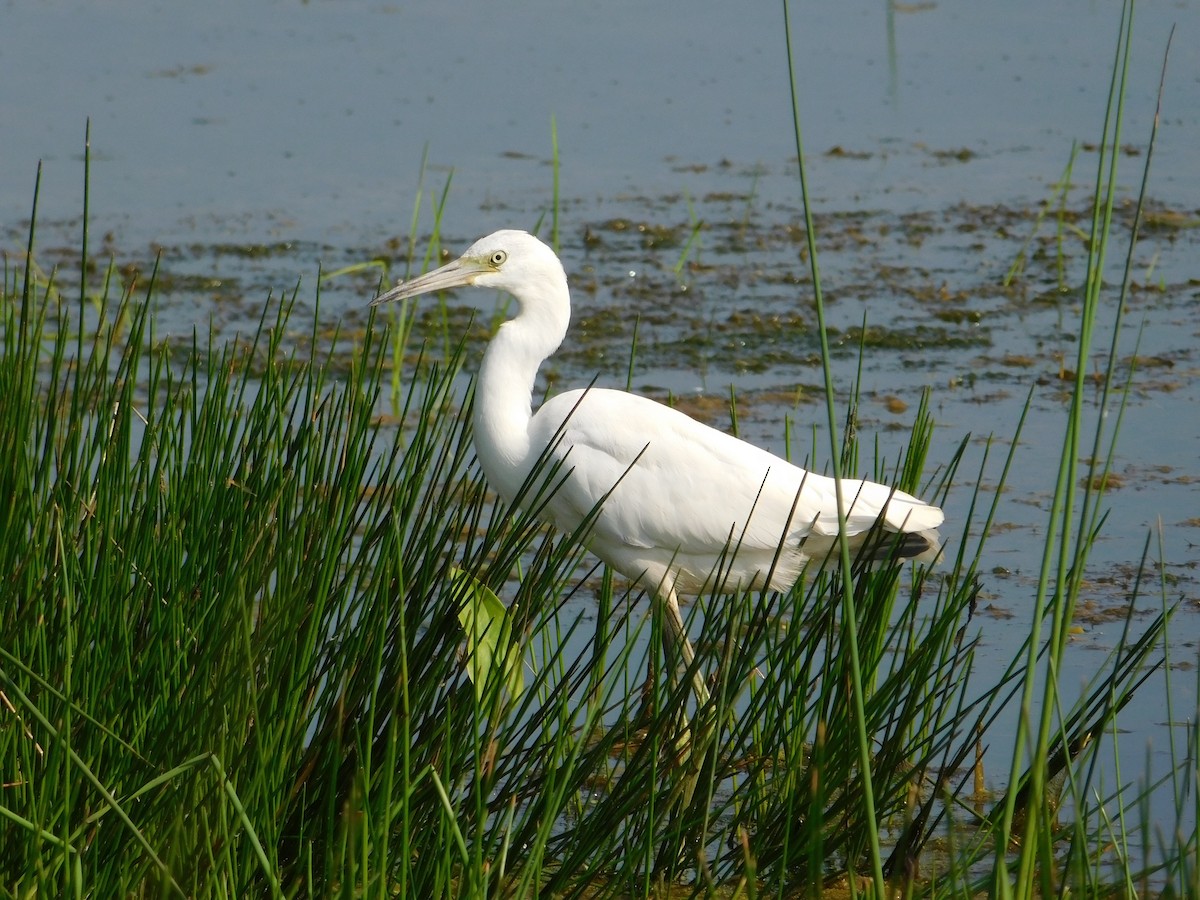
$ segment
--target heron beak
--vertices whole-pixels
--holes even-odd
[[[488,270],[485,264],[480,261],[463,257],[406,282],[402,282],[371,301],[370,306],[376,306],[389,302],[407,299],[418,295],[465,286],[471,286],[477,277],[483,274]]]

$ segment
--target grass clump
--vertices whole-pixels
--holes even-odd
[[[452,568],[456,563],[481,583],[503,589],[516,555],[537,550],[528,522],[491,511],[470,460],[463,420],[444,411],[457,405],[454,358],[410,386],[399,413],[399,440],[375,427],[386,349],[367,332],[350,369],[289,328],[291,300],[267,303],[256,334],[220,345],[196,336],[184,363],[157,339],[150,314],[156,285],[128,289],[86,317],[25,265],[6,271],[0,356],[1,489],[6,497],[0,590],[0,689],[3,699],[2,881],[24,893],[113,895],[161,890],[186,896],[319,893],[333,885],[362,891],[385,873],[422,895],[443,894],[450,870],[394,868],[390,852],[406,832],[445,839],[436,781],[456,786],[488,747],[473,695],[463,692]],[[551,573],[577,550],[546,544],[538,565]],[[524,590],[549,593],[536,573]],[[35,255],[32,227],[25,258]]]

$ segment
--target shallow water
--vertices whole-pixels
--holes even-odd
[[[741,435],[783,453],[788,419],[792,458],[828,459],[796,170],[780,12],[772,6],[749,18],[729,4],[694,2],[685,16],[625,1],[567,11],[543,0],[506,11],[481,3],[158,4],[142,0],[96,4],[5,2],[0,9],[0,108],[5,114],[0,221],[8,254],[21,248],[37,159],[45,160],[39,262],[68,264],[77,240],[84,119],[91,116],[93,241],[126,271],[164,259],[159,330],[186,338],[212,320],[223,334],[253,326],[268,295],[311,286],[317,272],[381,257],[399,263],[416,197],[422,155],[428,150],[419,232],[429,232],[433,199],[454,171],[443,214],[444,242],[455,250],[495,227],[532,227],[552,207],[551,118],[558,130],[562,251],[574,287],[575,323],[564,349],[545,369],[550,384],[624,383],[636,324],[635,390],[677,400],[692,413],[727,428],[729,388],[735,388]],[[799,97],[839,388],[845,397],[857,368],[859,327],[869,328],[858,429],[892,460],[922,389],[935,391],[932,465],[946,463],[965,434],[973,436],[947,509],[947,536],[958,541],[986,436],[998,438],[983,484],[993,484],[1028,392],[1033,406],[987,556],[981,658],[1005,661],[1026,631],[1062,431],[1078,312],[1082,237],[1097,154],[1081,149],[1067,197],[1060,292],[1055,189],[1075,143],[1095,142],[1100,131],[1119,11],[1113,3],[1024,1],[1002,5],[842,3],[795,10]],[[1195,548],[1200,541],[1200,267],[1196,266],[1200,217],[1200,5],[1186,2],[1138,6],[1120,182],[1125,202],[1106,278],[1119,283],[1131,203],[1141,175],[1166,35],[1177,24],[1149,190],[1154,218],[1135,254],[1121,358],[1136,358],[1102,537],[1092,557],[1090,592],[1066,679],[1082,679],[1120,630],[1106,613],[1126,599],[1147,532],[1161,524],[1168,601],[1185,600],[1172,631],[1174,660],[1194,666],[1200,632]],[[361,327],[377,273],[335,278],[324,285],[320,318]],[[1143,701],[1121,716],[1132,761],[1166,742],[1165,707]],[[1176,716],[1197,709],[1192,677],[1174,679]],[[1111,294],[1090,366],[1099,370],[1113,315]],[[1031,234],[1028,266],[1010,288],[1002,282]],[[1152,592],[1138,604],[1143,620],[1160,606]],[[696,244],[685,250],[694,222],[704,222]]]
[[[108,221],[122,221],[125,240],[166,241],[227,236],[356,245],[406,231],[423,149],[440,172],[456,172],[445,220],[453,232],[468,235],[532,221],[550,199],[551,117],[557,122],[564,196],[618,206],[624,198],[728,190],[727,173],[759,171],[759,196],[795,202],[794,150],[780,8],[768,5],[753,14],[710,0],[689,4],[687,14],[625,0],[567,11],[546,0],[499,12],[485,3],[365,2],[171,4],[142,0],[90,4],[57,0],[34,4],[3,0],[0,99],[6,122],[0,204],[6,223],[27,213],[35,161],[45,159],[49,181],[43,207],[51,219],[76,215],[83,120],[91,116],[95,151],[94,208]],[[816,202],[826,209],[938,210],[955,203],[1011,203],[1038,201],[1065,165],[1072,142],[1097,140],[1117,31],[1118,5],[1084,0],[979,4],[890,4],[858,0],[840,4],[796,4],[793,23],[799,98]],[[1200,192],[1194,148],[1200,145],[1200,9],[1190,1],[1138,5],[1125,141],[1143,145],[1153,113],[1160,62],[1172,23],[1180,28],[1172,52],[1154,186],[1159,198],[1194,208]],[[836,146],[849,155],[824,159],[819,155]]]

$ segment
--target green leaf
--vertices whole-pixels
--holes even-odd
[[[523,693],[524,683],[520,647],[513,637],[509,610],[491,589],[463,570],[454,567],[452,577],[456,589],[462,592],[463,600],[458,616],[467,638],[467,672],[474,684],[477,701],[483,698],[489,672],[498,672],[504,679],[504,685],[513,698]]]

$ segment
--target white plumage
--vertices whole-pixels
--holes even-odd
[[[512,502],[541,456],[560,461],[556,476],[562,482],[547,500],[546,511],[557,527],[570,533],[600,504],[586,540],[590,550],[618,571],[655,592],[670,615],[665,638],[679,641],[687,663],[692,656],[678,611],[677,591],[695,593],[710,588],[717,566],[725,589],[769,586],[782,591],[791,586],[808,559],[822,558],[836,546],[838,519],[834,482],[652,400],[622,391],[594,388],[557,394],[533,413],[532,394],[538,367],[561,345],[570,321],[570,300],[565,272],[555,253],[536,236],[507,229],[478,240],[457,260],[381,294],[372,305],[466,285],[494,288],[512,294],[519,306],[516,316],[502,325],[485,352],[478,379],[474,411],[474,436],[478,459],[492,489]],[[873,536],[873,555],[929,560],[938,554],[942,510],[879,483],[845,479],[843,485],[848,535],[855,546]],[[885,534],[871,531],[881,521]]]

